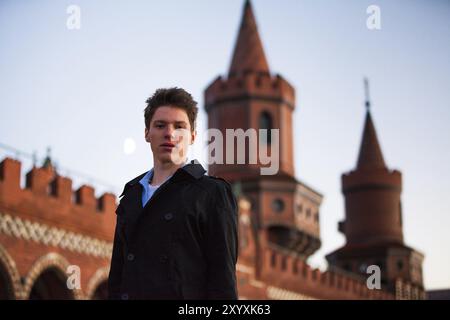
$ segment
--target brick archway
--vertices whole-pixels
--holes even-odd
[[[87,299],[94,299],[95,297],[96,290],[102,285],[107,282],[109,274],[110,269],[109,266],[108,267],[104,267],[97,270],[94,275],[90,278],[87,289],[86,294]]]
[[[5,249],[0,244],[0,272],[3,271],[5,280],[9,286],[9,288],[7,288],[8,294],[12,299],[21,299],[22,295],[22,291],[23,291],[21,283],[20,275],[17,269],[15,262]]]
[[[35,283],[43,273],[49,270],[53,270],[57,272],[62,278],[67,279],[66,271],[68,266],[70,265],[68,261],[62,256],[56,253],[49,253],[39,258],[35,263],[34,263],[29,272],[26,278],[23,291],[23,295],[24,299],[29,299],[33,287]],[[72,290],[66,289],[72,294],[73,298],[79,300],[84,299],[84,296],[81,290],[76,289]]]

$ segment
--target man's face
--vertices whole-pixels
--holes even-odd
[[[149,127],[145,129],[145,140],[150,143],[153,154],[154,162],[158,161],[161,163],[173,163],[179,165],[186,161],[188,146],[194,142],[196,134],[197,133],[192,131],[187,113],[182,109],[176,107],[166,106],[157,108],[151,120]]]

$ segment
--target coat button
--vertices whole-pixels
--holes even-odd
[[[124,300],[128,300],[129,298],[128,294],[125,293],[121,295],[121,299]]]
[[[168,256],[166,254],[162,254],[160,257],[160,262],[162,263],[166,263],[168,259]]]
[[[164,215],[164,219],[167,221],[169,221],[173,219],[173,215],[172,213],[168,213]]]
[[[133,261],[135,257],[134,254],[131,253],[127,255],[128,262],[129,261]]]

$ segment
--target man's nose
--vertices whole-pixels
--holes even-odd
[[[174,139],[174,135],[175,129],[172,125],[168,125],[167,124],[166,129],[164,133],[164,137],[167,139],[173,140]]]

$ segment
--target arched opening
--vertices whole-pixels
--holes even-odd
[[[104,281],[100,283],[95,290],[92,296],[92,300],[107,300],[108,298],[108,290],[107,281]]]
[[[262,142],[269,144],[271,143],[271,130],[273,127],[272,118],[270,114],[266,111],[265,111],[261,113],[259,121],[259,125],[260,129],[264,129],[267,130],[267,140]]]
[[[72,291],[67,288],[66,279],[67,281],[66,275],[56,268],[50,267],[42,272],[33,284],[29,298],[31,300],[49,300],[53,299],[62,300],[70,300],[75,298]]]
[[[10,275],[8,274],[7,269],[3,266],[1,262],[0,263],[0,300],[10,300],[15,299],[13,287]]]
[[[22,294],[21,278],[17,269],[14,261],[3,246],[0,243],[0,300],[9,299],[20,299]]]

